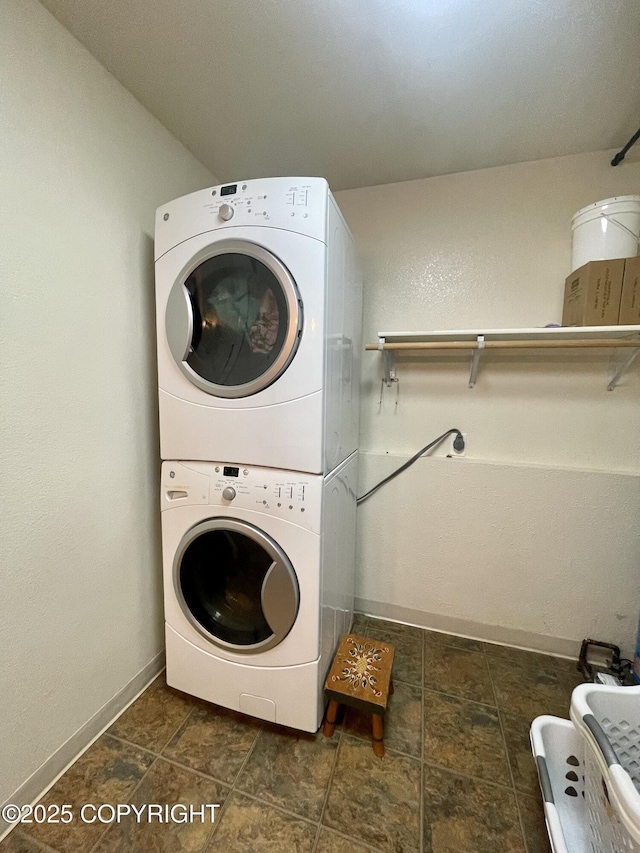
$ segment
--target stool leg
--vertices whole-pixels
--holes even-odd
[[[374,754],[378,757],[384,757],[384,744],[383,739],[384,735],[383,730],[383,717],[378,714],[372,714],[373,747]]]
[[[339,704],[336,700],[330,700],[327,709],[323,732],[326,737],[333,737]]]

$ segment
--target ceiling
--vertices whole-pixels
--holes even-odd
[[[640,1],[632,0],[261,0],[42,0],[45,6],[222,182],[274,175],[324,175],[334,190],[381,184],[568,154],[622,147],[640,124]]]

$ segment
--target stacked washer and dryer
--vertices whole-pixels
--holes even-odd
[[[301,730],[316,731],[323,717],[323,682],[341,635],[350,629],[353,617],[362,286],[354,242],[325,181],[318,178],[273,178],[226,185],[196,192],[162,206],[157,212],[155,244],[160,438],[162,459],[161,502],[167,674],[169,685],[222,706]]]

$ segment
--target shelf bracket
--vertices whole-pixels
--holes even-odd
[[[626,360],[621,365],[616,360],[616,351],[611,355],[609,381],[607,386],[607,390],[610,391],[614,390],[618,382],[621,378],[631,366],[640,352],[640,347],[633,350]]]
[[[471,360],[469,383],[468,385],[469,389],[473,389],[476,383],[480,356],[485,347],[485,340],[484,335],[477,335],[477,347],[473,352]]]
[[[378,342],[378,350],[381,351],[383,360],[383,381],[386,387],[391,387],[393,383],[398,381],[396,375],[394,363],[392,355],[390,351],[384,348],[385,342],[385,337],[379,337]]]

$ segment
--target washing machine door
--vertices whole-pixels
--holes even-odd
[[[177,278],[170,292],[165,315],[167,341],[176,364],[191,382],[206,393],[219,397],[238,398],[253,395],[273,383],[287,368],[295,354],[302,331],[302,306],[295,280],[281,261],[262,247],[247,241],[227,240],[206,248],[195,257]]]
[[[179,543],[174,562],[174,586],[177,598],[186,617],[201,634],[216,645],[239,652],[265,651],[279,644],[291,630],[299,611],[299,587],[293,567],[283,549],[263,531],[253,525],[233,519],[218,518],[204,521],[189,530]]]

